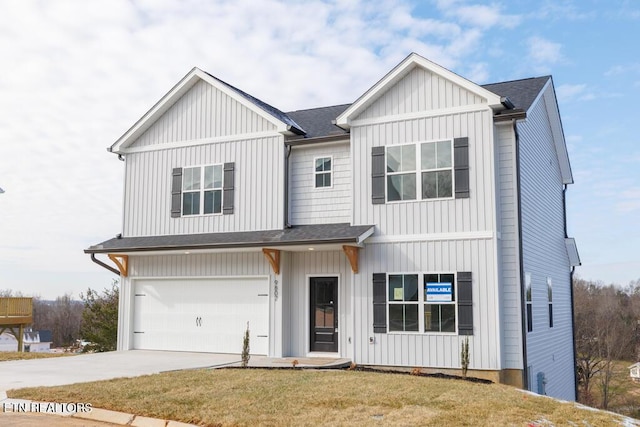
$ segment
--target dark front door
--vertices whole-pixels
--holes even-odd
[[[320,352],[338,352],[338,277],[314,277],[310,279],[310,350]]]

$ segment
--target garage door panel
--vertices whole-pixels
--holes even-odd
[[[267,278],[240,278],[165,280],[138,280],[135,287],[133,336],[134,348],[144,349],[183,351],[199,351],[229,353],[240,353],[245,329],[248,321],[250,326],[250,345],[252,354],[268,354],[269,309],[268,282]]]

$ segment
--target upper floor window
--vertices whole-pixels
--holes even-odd
[[[222,213],[223,170],[222,164],[205,166],[184,168],[183,172],[182,201],[182,215],[195,215],[218,214]]]
[[[314,159],[315,188],[319,188],[332,187],[332,157],[321,157]]]
[[[387,201],[415,200],[419,197],[424,200],[428,199],[451,198],[453,194],[453,145],[451,140],[445,140],[415,144],[390,146],[386,147]]]

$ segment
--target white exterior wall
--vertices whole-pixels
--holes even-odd
[[[383,365],[460,368],[460,344],[465,337],[454,334],[418,333],[373,334],[372,274],[377,273],[402,273],[457,272],[468,271],[472,272],[474,332],[470,339],[471,369],[499,370],[503,368],[501,357],[500,312],[497,269],[496,214],[493,115],[485,100],[446,80],[420,69],[415,69],[369,107],[352,123],[351,134],[354,192],[354,225],[376,224],[376,233],[367,242],[360,256],[360,273],[354,277],[356,336],[355,363]],[[373,205],[371,199],[371,149],[375,146],[413,143],[459,137],[469,137],[469,153],[470,197],[465,199],[421,200]],[[369,337],[374,337],[374,344],[369,344]]]
[[[523,369],[522,314],[522,297],[520,283],[520,272],[517,191],[517,180],[515,142],[515,136],[511,122],[496,126],[497,173],[498,177],[497,181],[498,189],[497,207],[500,236],[498,243],[499,253],[498,260],[500,279],[500,290],[502,314],[501,323],[503,338],[502,356],[505,369]]]
[[[537,374],[542,371],[546,377],[546,393],[555,397],[571,400],[575,399],[575,388],[571,298],[570,266],[564,242],[563,189],[562,180],[544,96],[529,110],[527,120],[518,126],[520,138],[521,198],[523,259],[524,271],[531,274],[533,309],[533,331],[527,334],[527,365],[531,367],[529,375],[531,391],[538,391]],[[553,328],[549,327],[547,288],[547,277],[551,278],[553,285]],[[550,84],[546,89],[547,94],[554,89]]]
[[[488,107],[485,111],[480,111],[358,126],[351,129],[354,191],[354,225],[377,224],[379,234],[394,235],[473,232],[493,232],[495,220],[493,129],[492,114]],[[371,150],[372,146],[403,144],[454,138],[469,136],[470,182],[470,198],[465,199],[404,201],[373,205],[371,201]]]
[[[275,129],[275,126],[228,95],[207,83],[201,80],[186,93],[158,120],[132,144],[132,147],[138,148],[174,142],[199,140],[205,138],[228,136],[242,134],[263,132]]]
[[[132,145],[130,153],[126,154],[123,232],[124,237],[279,229],[284,222],[284,151],[283,136],[275,131],[275,126],[252,111],[208,84],[201,81],[181,98]],[[235,190],[234,213],[230,215],[213,215],[170,218],[172,168],[235,162]]]
[[[338,276],[338,310],[339,346],[338,350],[340,357],[352,357],[352,343],[354,338],[363,341],[365,337],[353,337],[352,286],[352,273],[348,260],[342,251],[311,251],[309,252],[292,252],[288,254],[290,260],[287,270],[284,274],[288,277],[286,281],[288,298],[287,303],[284,307],[283,322],[288,325],[290,340],[284,350],[284,355],[300,357],[306,357],[309,352],[310,334],[310,308],[309,279],[313,276]]]
[[[483,99],[446,79],[421,68],[417,67],[411,71],[399,82],[382,95],[378,100],[359,115],[358,119],[369,119],[379,117],[396,115],[440,109],[444,109],[486,103]]]
[[[295,148],[291,151],[290,162],[290,181],[289,185],[290,197],[290,222],[295,225],[310,224],[349,223],[351,219],[351,167],[349,142],[337,144],[326,144]],[[332,157],[332,186],[325,188],[315,188],[315,168],[314,159],[320,157]]]
[[[495,270],[494,244],[491,238],[384,244],[367,244],[360,254],[360,272],[354,276],[356,346],[354,359],[356,363],[365,364],[403,366],[417,366],[460,369],[460,344],[465,337],[447,333],[415,333],[389,332],[385,334],[373,334],[373,304],[372,277],[374,273],[449,272],[472,271],[474,334],[469,336],[470,350],[470,369],[501,369],[499,336],[496,329],[496,313],[499,312]],[[369,337],[374,337],[374,344],[369,344]]]

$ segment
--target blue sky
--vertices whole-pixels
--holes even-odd
[[[6,191],[0,195],[0,287],[49,298],[108,286],[114,276],[92,263],[81,250],[121,232],[122,164],[105,150],[195,65],[285,111],[352,102],[411,52],[415,52],[479,84],[553,74],[575,181],[568,189],[568,231],[577,241],[583,264],[577,271],[580,277],[624,285],[640,277],[640,145],[633,126],[640,118],[640,58],[635,45],[640,38],[640,3],[633,1],[497,1],[488,3],[459,0],[411,1],[260,1],[250,0],[190,1],[20,1],[0,0],[0,59],[0,187]]]

